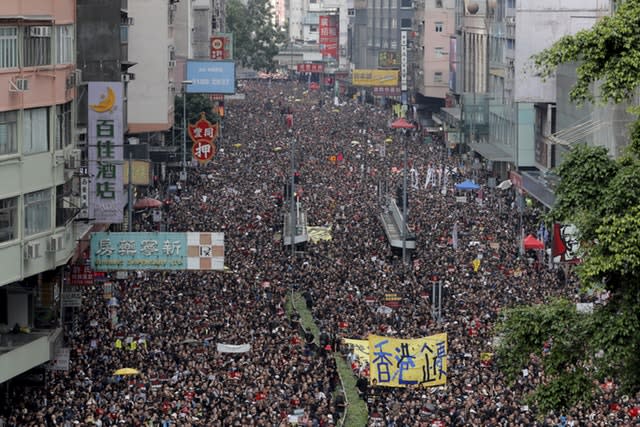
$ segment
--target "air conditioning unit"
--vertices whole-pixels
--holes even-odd
[[[509,25],[514,25],[515,23],[515,17],[511,16],[507,16],[506,18],[505,16],[505,22]]]
[[[128,17],[127,20],[127,25],[131,26],[134,25],[134,18],[132,17]]]
[[[64,237],[61,235],[54,235],[49,238],[48,243],[48,251],[51,252],[55,252],[64,249]]]
[[[82,82],[82,71],[79,69],[77,69],[73,71],[67,76],[67,82],[66,80],[67,88],[67,89],[71,89],[71,88],[79,86]]]
[[[175,68],[176,64],[176,61],[174,60],[169,60],[169,68]]]
[[[16,79],[15,84],[16,82],[16,88],[20,91],[27,91],[29,88],[29,80],[24,78],[18,78],[20,79]]]
[[[43,38],[52,36],[51,35],[51,27],[49,26],[32,26],[29,30],[30,37],[39,37]]]
[[[121,78],[123,82],[127,82],[135,80],[135,74],[133,73],[126,73],[122,74]]]
[[[40,244],[39,242],[28,242],[25,246],[24,250],[24,254],[25,258],[30,259],[35,259],[41,257]]]
[[[22,78],[18,77],[14,79],[9,81],[10,86],[9,91],[12,92],[23,92],[28,90],[29,88],[29,82],[26,78]]]
[[[81,167],[82,155],[82,151],[79,149],[72,149],[68,151],[68,157],[67,157],[65,169],[71,170],[75,171]]]

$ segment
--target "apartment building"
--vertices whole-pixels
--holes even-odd
[[[76,242],[86,231],[87,226],[74,220],[80,209],[72,202],[74,174],[78,158],[74,143],[75,103],[78,79],[75,54],[76,15],[75,0],[3,0],[0,4],[0,266],[0,384],[51,359],[60,342],[61,332],[60,306],[64,274],[67,266],[73,259]]]

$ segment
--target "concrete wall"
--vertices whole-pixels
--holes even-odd
[[[436,8],[434,0],[425,2],[424,31],[424,38],[423,42],[424,50],[424,55],[422,67],[423,71],[423,79],[418,84],[424,88],[421,93],[425,96],[444,99],[448,91],[449,81],[449,64],[450,38],[455,32],[455,21],[454,0],[443,0],[443,8]],[[443,28],[441,32],[435,32],[435,22],[443,22]],[[436,72],[442,73],[442,82],[436,82],[434,78]],[[441,47],[444,53],[439,57],[436,53],[436,48]]]
[[[56,24],[60,25],[75,22],[76,10],[75,12],[76,0],[55,0],[51,1],[43,0],[2,0],[0,3],[0,16],[51,16],[55,18]]]
[[[515,102],[554,102],[556,95],[555,78],[550,78],[545,81],[534,75],[535,71],[531,60],[531,56],[545,49],[565,35],[574,34],[580,30],[592,27],[598,18],[608,13],[609,7],[609,0],[519,0],[516,5],[515,92]]]
[[[128,117],[129,131],[135,133],[168,130],[170,127],[169,110],[174,100],[170,97],[169,76],[169,51],[172,41],[169,37],[168,16],[168,0],[136,0],[129,3],[129,16],[134,18],[134,25],[129,28],[129,56],[130,60],[137,63],[135,67],[136,79],[129,83],[128,92]]]

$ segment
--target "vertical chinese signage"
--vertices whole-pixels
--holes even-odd
[[[218,125],[210,123],[205,117],[205,113],[202,112],[199,120],[194,124],[188,124],[188,133],[193,142],[192,151],[193,157],[201,164],[206,164],[216,155],[216,146],[214,142],[218,135]]]
[[[89,193],[89,218],[93,219],[95,223],[121,223],[123,219],[124,196],[123,191],[123,109],[122,105],[123,87],[122,82],[89,82],[88,93],[88,169],[90,178]]]
[[[338,19],[339,15],[324,15],[319,17],[319,30],[320,32],[319,36],[320,52],[322,55],[323,59],[332,58],[338,60],[339,23]]]
[[[210,39],[210,59],[217,60],[233,60],[233,33],[215,33]]]
[[[407,39],[408,38],[407,31],[401,31],[400,51],[401,63],[400,61],[401,70],[400,74],[401,80],[401,90],[403,93],[403,97],[406,97],[407,85]],[[405,102],[403,98],[403,105]]]

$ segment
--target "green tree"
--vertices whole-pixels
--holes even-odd
[[[271,72],[276,70],[277,64],[273,58],[278,54],[279,48],[285,40],[285,36],[273,23],[273,13],[270,3],[266,0],[248,0],[246,5],[240,0],[230,0],[226,5],[226,20],[227,30],[234,33],[234,51],[235,59],[244,67]]]
[[[613,161],[603,147],[575,146],[557,171],[561,180],[556,192],[557,200],[551,215],[551,219],[576,224],[580,231],[583,262],[576,270],[585,291],[605,288],[610,294],[608,301],[589,315],[579,315],[571,304],[561,301],[552,304],[507,310],[498,329],[503,337],[498,350],[499,362],[505,372],[513,377],[518,370],[523,368],[530,354],[539,355],[546,377],[544,382],[530,397],[544,410],[568,407],[592,397],[594,383],[606,377],[614,377],[626,392],[640,391],[640,242],[640,121],[636,120],[631,127],[629,148],[622,158]],[[591,28],[563,38],[533,58],[541,76],[552,76],[559,64],[577,61],[577,82],[569,95],[575,103],[632,103],[640,82],[640,0],[627,0],[622,3],[614,15],[602,18]],[[542,347],[552,335],[554,340],[549,355],[544,358]],[[638,115],[640,109],[637,105],[631,105],[628,110]]]

